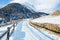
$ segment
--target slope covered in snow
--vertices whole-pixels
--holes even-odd
[[[60,24],[60,16],[45,16],[32,20],[32,22],[43,23],[49,23],[56,24]]]

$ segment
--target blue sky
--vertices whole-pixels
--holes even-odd
[[[0,7],[7,5],[11,0],[0,0]]]
[[[56,8],[60,10],[60,2],[56,7]]]

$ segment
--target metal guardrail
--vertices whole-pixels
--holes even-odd
[[[6,40],[9,40],[10,37],[14,31],[16,24],[15,22],[11,27],[8,27],[6,31],[0,36],[0,40],[7,34]],[[13,28],[12,30],[10,29]],[[11,32],[10,33],[10,31],[11,31]]]

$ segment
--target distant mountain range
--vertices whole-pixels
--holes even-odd
[[[2,17],[5,18],[5,22],[7,22],[11,20],[9,19],[14,20],[22,19],[31,18],[37,18],[42,16],[49,15],[49,14],[42,12],[36,12],[33,10],[28,9],[27,7],[18,3],[13,3],[9,4],[3,8],[0,9],[0,14],[2,14],[2,16],[0,16],[2,19]]]

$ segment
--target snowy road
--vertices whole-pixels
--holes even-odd
[[[13,35],[13,40],[58,40],[56,38],[52,37],[51,38],[49,34],[49,36],[45,34],[44,33],[44,32],[38,29],[34,28],[29,25],[29,20],[25,20],[23,21],[18,24],[16,29]],[[16,36],[16,34],[17,34],[17,35]]]

